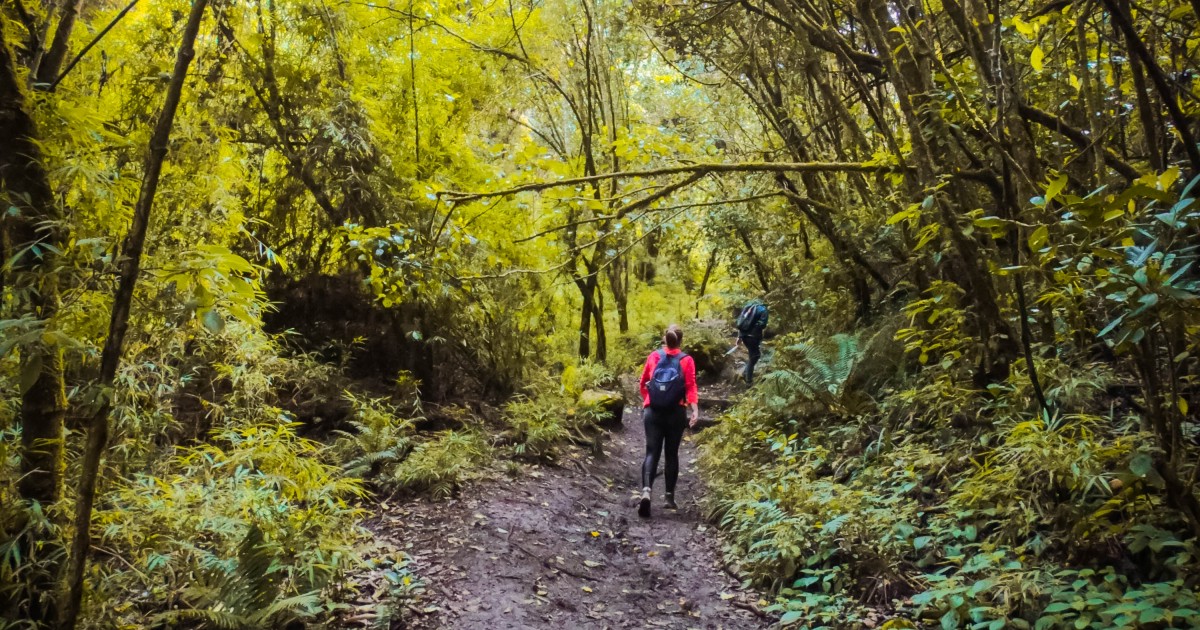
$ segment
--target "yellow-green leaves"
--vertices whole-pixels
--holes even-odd
[[[1036,71],[1041,72],[1044,67],[1044,52],[1040,45],[1035,45],[1030,56],[1030,66]]]
[[[1028,22],[1024,21],[1019,15],[1014,15],[1008,23],[1023,39],[1035,41],[1029,57],[1029,64],[1035,72],[1042,72],[1044,68],[1045,52],[1038,41],[1038,35],[1049,16],[1039,16]]]
[[[887,219],[886,225],[894,225],[903,222],[910,222],[915,223],[920,215],[922,204],[913,203],[901,211],[897,212]]]
[[[1049,203],[1063,191],[1068,181],[1066,174],[1060,174],[1059,176],[1050,181],[1044,197],[1046,202]]]
[[[1048,236],[1048,230],[1047,226],[1043,225],[1035,228],[1028,238],[1028,243],[1031,250],[1036,251],[1040,250],[1047,240]]]
[[[1036,23],[1025,22],[1019,15],[1014,15],[1011,20],[1012,27],[1022,36],[1028,38],[1032,38],[1036,36],[1038,28]]]

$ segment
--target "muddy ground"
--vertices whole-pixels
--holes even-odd
[[[770,627],[774,620],[762,612],[759,594],[743,589],[722,563],[716,529],[704,521],[695,500],[704,490],[695,473],[695,453],[690,433],[681,450],[681,474],[677,491],[678,513],[662,509],[662,480],[655,484],[653,517],[639,519],[634,506],[644,442],[639,409],[627,407],[622,428],[607,435],[601,456],[584,449],[572,449],[554,466],[528,466],[512,478],[497,471],[497,479],[471,485],[457,498],[441,502],[416,501],[387,507],[372,524],[381,544],[405,550],[411,558],[410,570],[425,582],[424,593],[409,607],[401,628],[485,628],[491,630],[526,628],[675,628],[734,629]]]

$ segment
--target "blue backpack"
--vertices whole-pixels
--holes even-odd
[[[667,354],[665,350],[660,349],[658,362],[647,385],[651,408],[662,410],[668,410],[678,407],[686,395],[686,383],[681,364],[682,359],[688,355],[681,352],[674,356]]]
[[[744,335],[754,334],[763,328],[762,321],[766,313],[766,307],[760,303],[751,303],[744,307],[736,320],[735,325],[738,331]]]

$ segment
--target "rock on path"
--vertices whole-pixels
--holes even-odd
[[[372,529],[412,556],[411,571],[426,582],[426,590],[409,621],[414,628],[484,628],[491,630],[526,628],[690,628],[723,629],[766,628],[773,620],[758,611],[759,595],[745,590],[721,567],[716,530],[704,523],[694,499],[703,489],[694,472],[694,448],[689,438],[681,449],[681,476],[677,490],[679,512],[661,510],[662,480],[656,482],[654,514],[650,520],[639,519],[631,501],[641,485],[638,477],[644,442],[639,410],[628,408],[622,429],[607,435],[603,457],[593,457],[576,448],[555,467],[527,467],[516,480],[501,478],[471,485],[459,498],[441,503],[415,502],[383,512]]]

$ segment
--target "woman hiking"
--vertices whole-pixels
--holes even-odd
[[[678,473],[678,451],[685,429],[696,425],[698,418],[698,393],[695,375],[695,364],[692,358],[680,350],[683,334],[679,326],[672,324],[666,330],[663,337],[663,347],[651,353],[647,358],[639,383],[644,409],[643,421],[646,435],[646,454],[641,474],[643,490],[638,506],[638,514],[645,519],[650,516],[650,492],[657,471],[660,454],[665,450],[665,508],[677,509],[674,494]]]

